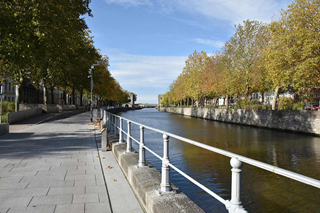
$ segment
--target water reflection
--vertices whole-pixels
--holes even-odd
[[[118,114],[124,117],[140,123],[204,143],[219,148],[302,174],[320,180],[320,138],[312,136],[232,124],[211,121],[155,111],[155,109],[144,109],[135,111],[130,111]],[[249,165],[244,165],[243,169],[242,190],[242,202],[248,212],[320,212],[320,190],[274,174]],[[170,159],[173,164],[225,199],[230,199],[231,168],[229,162],[229,158],[214,153],[170,138]],[[174,171],[171,170],[171,181],[207,212],[227,212],[222,204]],[[146,145],[158,154],[162,156],[162,135],[145,129],[145,137]],[[147,151],[146,157],[159,171],[161,167],[161,162]],[[132,135],[139,140],[139,127],[132,124]],[[133,142],[134,149],[138,150],[137,144]],[[124,130],[127,126],[124,121]]]

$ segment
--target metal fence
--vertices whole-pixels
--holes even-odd
[[[127,143],[126,152],[132,152],[132,141],[136,142],[139,146],[139,156],[138,167],[145,167],[146,165],[145,149],[162,161],[160,189],[158,191],[159,194],[173,193],[170,182],[170,168],[173,169],[216,199],[225,205],[226,209],[231,213],[243,213],[247,212],[241,204],[240,193],[241,195],[241,174],[243,162],[251,165],[274,173],[320,189],[320,181],[315,179],[274,166],[252,159],[233,153],[191,140],[180,136],[147,126],[108,112],[104,110],[101,114],[103,113],[103,120],[108,126],[114,134],[119,134],[119,143],[124,143],[123,134],[127,135]],[[169,153],[169,138],[171,137],[179,140],[205,149],[231,158],[230,162],[231,168],[231,200],[226,200],[221,197],[182,171],[170,162]],[[160,156],[144,144],[144,129],[148,129],[163,134],[163,156]],[[131,134],[131,124],[138,125],[140,128],[140,140],[133,138]],[[127,133],[123,129],[123,121],[127,121]],[[119,127],[117,124],[117,118],[119,121]]]

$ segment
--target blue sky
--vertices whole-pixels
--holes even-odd
[[[182,71],[186,58],[195,51],[205,51],[210,54],[221,48],[224,42],[228,40],[234,32],[234,25],[240,23],[246,19],[257,20],[268,22],[278,19],[281,8],[285,9],[293,1],[283,0],[92,0],[90,6],[94,17],[87,17],[86,21],[94,37],[95,46],[100,49],[102,54],[109,56],[111,73],[124,89],[136,93],[138,97],[137,103],[156,103],[158,94],[164,94],[170,85]]]

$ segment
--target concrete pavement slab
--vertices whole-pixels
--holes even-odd
[[[55,187],[70,187],[74,186],[74,181],[72,180],[66,180],[68,181],[60,180],[35,180],[37,181],[30,182],[30,184],[26,187],[29,188],[43,188],[50,187],[48,188]]]
[[[73,195],[49,195],[47,196],[37,196],[33,197],[33,198],[29,206],[33,206],[50,205],[66,204],[70,204],[72,203]]]
[[[84,204],[68,204],[66,205],[57,205],[55,212],[56,213],[84,213],[85,209]]]
[[[103,202],[105,203],[86,203],[85,206],[85,213],[98,213],[96,212],[103,213],[111,213],[111,211],[109,207],[109,203],[107,202]]]
[[[85,187],[83,186],[79,186],[81,187],[64,187],[54,188],[50,188],[50,189],[48,193],[48,195],[54,195],[71,194],[84,194],[85,192]]]
[[[86,186],[86,194],[99,193],[106,192],[106,190],[105,186]]]
[[[12,197],[10,198],[19,197],[36,196],[46,195],[48,193],[49,189],[50,188],[35,188],[31,189],[16,189],[4,190],[0,190],[0,198],[1,198],[8,197],[6,198]]]
[[[6,198],[8,197],[1,198],[0,207],[1,208],[5,208],[22,207],[27,207],[30,202],[32,198],[33,197],[29,196],[27,197],[11,198]]]
[[[73,198],[73,203],[90,203],[99,202],[99,197],[97,193],[95,194],[75,194]]]
[[[15,208],[9,208],[11,209],[7,212],[9,213],[54,213],[55,209],[55,205],[50,205],[52,206],[39,206],[31,207]]]
[[[0,206],[0,213],[7,213],[9,209],[10,208],[1,208]]]
[[[71,175],[67,174],[65,178],[65,180],[95,180],[96,178],[94,174],[80,175]]]
[[[70,170],[72,171],[68,171],[67,174],[68,175],[72,176],[73,175],[85,175],[86,173],[86,171],[84,170]]]
[[[22,182],[24,183],[18,182],[1,182],[0,185],[0,190],[3,189],[22,189],[27,187],[29,183],[30,182]]]

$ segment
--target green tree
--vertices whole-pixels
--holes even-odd
[[[201,89],[202,88],[201,84],[202,84],[201,80],[201,76],[205,69],[206,64],[209,59],[209,58],[206,53],[207,52],[202,51],[199,53],[195,51],[194,52],[194,53],[188,57],[188,58],[185,63],[186,64],[183,70],[183,74],[187,76],[185,79],[185,87],[187,95],[188,96],[193,100],[197,100],[197,107],[199,106],[199,102],[200,98],[204,95]]]
[[[224,67],[229,70],[228,76],[230,76],[232,80],[231,83],[232,86],[228,87],[231,93],[236,94],[244,94],[247,99],[254,89],[253,88],[253,81],[255,70],[254,62],[259,58],[260,54],[260,50],[266,44],[260,40],[265,36],[266,30],[266,25],[261,22],[253,20],[254,21],[246,20],[242,22],[244,23],[235,26],[236,30],[235,34],[226,42],[223,48],[224,60]]]
[[[272,39],[265,51],[264,58],[268,73],[268,77],[272,83],[275,90],[274,99],[272,109],[275,111],[279,88],[287,88],[291,86],[298,90],[303,90],[306,88],[319,87],[320,79],[320,24],[320,0],[296,0],[290,5],[289,5],[287,10],[281,12],[281,18],[277,21],[271,23],[270,28],[272,32]]]

